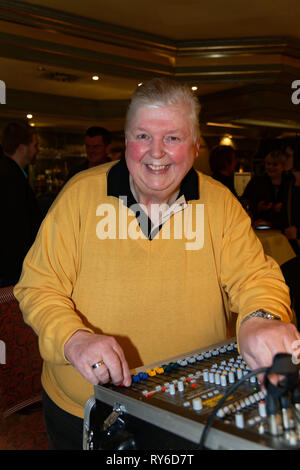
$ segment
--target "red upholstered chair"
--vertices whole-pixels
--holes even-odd
[[[17,299],[13,296],[13,287],[0,288],[0,448],[10,448],[6,438],[12,431],[17,448],[23,448],[23,441],[31,442],[28,447],[39,445],[37,440],[42,439],[41,446],[45,449],[46,434],[43,425],[41,405],[39,409],[39,415],[33,413],[26,416],[26,410],[34,409],[33,404],[41,401],[42,394],[41,377],[42,360],[39,353],[37,337],[31,328],[25,324]],[[12,415],[19,415],[22,419],[11,419]],[[34,432],[39,432],[40,436],[34,436]],[[12,421],[14,429],[10,429]],[[22,409],[24,414],[19,414]]]

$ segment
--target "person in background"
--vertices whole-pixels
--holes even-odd
[[[98,126],[94,126],[87,129],[84,140],[86,152],[86,159],[83,164],[75,167],[70,170],[68,178],[69,179],[77,173],[79,172],[110,161],[108,155],[110,147],[111,140],[111,136],[110,132],[106,129]]]
[[[284,229],[284,233],[289,240],[295,252],[299,257],[300,253],[300,157],[298,148],[288,144],[285,148],[286,161],[285,170],[292,182],[288,194],[287,208],[288,226]]]
[[[0,283],[1,287],[13,285],[17,282],[20,276],[23,261],[26,254],[34,240],[41,222],[41,216],[34,193],[28,181],[27,167],[35,161],[39,148],[38,137],[36,131],[30,126],[12,122],[4,128],[2,141],[3,157],[0,158],[0,205],[1,219],[0,242]]]
[[[209,162],[212,173],[212,177],[220,182],[229,188],[232,193],[237,197],[237,195],[234,186],[234,173],[236,169],[238,162],[235,150],[230,146],[221,145],[214,147],[210,154]]]
[[[247,185],[241,198],[242,202],[247,202],[249,205],[254,227],[264,225],[283,231],[289,226],[287,211],[288,196],[292,183],[292,177],[285,171],[286,155],[279,150],[274,150],[265,157],[265,173],[262,175],[257,175],[253,176]]]
[[[69,181],[58,196],[47,215],[34,245],[26,257],[21,278],[14,290],[26,322],[33,327],[39,336],[40,351],[44,361],[42,380],[44,391],[44,413],[51,449],[82,449],[84,404],[94,392],[93,385],[110,383],[127,387],[131,384],[131,369],[222,341],[226,338],[230,319],[224,302],[228,299],[228,311],[238,313],[236,328],[240,352],[252,369],[269,366],[277,352],[292,352],[292,344],[300,338],[300,334],[291,322],[292,315],[288,288],[277,264],[270,258],[266,258],[260,243],[251,227],[251,221],[239,202],[226,187],[208,176],[196,171],[193,166],[200,145],[199,115],[200,103],[187,85],[163,78],[156,78],[142,84],[134,93],[127,113],[125,129],[126,149],[125,158],[78,174]]]
[[[251,214],[254,228],[264,226],[279,230],[286,236],[295,252],[295,257],[280,266],[286,282],[290,289],[290,293],[293,307],[297,319],[297,323],[300,324],[300,277],[299,279],[300,265],[299,252],[296,239],[297,235],[296,218],[299,211],[295,205],[296,199],[293,195],[297,188],[295,188],[293,172],[285,170],[286,166],[286,156],[281,150],[274,150],[267,155],[265,159],[265,174],[260,176],[254,176],[247,185],[241,199],[242,203],[249,204]]]

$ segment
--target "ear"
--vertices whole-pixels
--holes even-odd
[[[111,143],[107,145],[106,144],[105,150],[107,154],[110,153],[112,145]]]
[[[17,152],[22,156],[26,155],[28,146],[24,144],[19,144],[18,149],[17,147]]]
[[[201,145],[200,139],[197,139],[196,143],[195,144],[195,154],[194,159],[196,159],[198,157],[200,149],[200,145]]]

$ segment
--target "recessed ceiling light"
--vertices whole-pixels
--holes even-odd
[[[34,122],[30,122],[30,125],[31,127],[35,127],[35,123]]]
[[[143,83],[141,82],[139,83],[138,84],[139,87],[142,86]]]
[[[92,78],[92,80],[96,81],[100,79],[101,78],[97,75],[93,75]]]
[[[27,118],[30,119],[34,116],[31,114],[27,114]]]
[[[193,86],[190,88],[194,91],[195,91],[199,88],[197,86]]]

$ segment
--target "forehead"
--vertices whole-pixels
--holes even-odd
[[[162,130],[168,129],[187,128],[191,127],[191,121],[189,117],[190,111],[189,107],[185,104],[180,105],[151,106],[146,106],[138,108],[132,117],[129,127],[132,129],[135,128],[139,128],[156,127]]]
[[[88,145],[94,146],[95,145],[99,145],[103,144],[103,137],[99,135],[100,136],[89,137],[91,136],[85,136],[85,144]]]
[[[279,158],[275,158],[270,156],[267,156],[265,160],[267,164],[278,165],[283,165],[283,164],[280,160]]]

